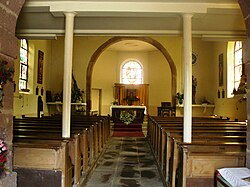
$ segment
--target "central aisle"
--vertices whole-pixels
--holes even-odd
[[[146,138],[124,137],[112,137],[110,141],[109,146],[101,159],[100,159],[94,172],[85,185],[82,186],[87,187],[149,187],[156,186],[159,187],[164,187],[160,177],[159,173],[149,146],[147,142]]]

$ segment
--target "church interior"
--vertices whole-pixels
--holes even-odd
[[[249,109],[247,78],[250,74],[248,66],[250,43],[249,36],[250,0],[191,0],[185,1],[159,0],[155,1],[143,0],[106,1],[86,0],[65,1],[57,0],[15,0],[15,3],[8,1],[0,3],[0,13],[5,16],[0,22],[0,32],[4,33],[0,39],[0,62],[13,69],[12,78],[0,85],[0,118],[2,122],[0,130],[0,142],[8,150],[2,149],[0,155],[4,156],[2,163],[7,172],[0,171],[2,185],[19,186],[31,186],[38,182],[43,186],[60,186],[64,187],[75,186],[148,186],[152,185],[177,187],[208,186],[235,186],[222,177],[225,168],[244,169],[245,178],[250,178],[250,159],[248,151],[249,139],[248,127]],[[130,121],[123,121],[122,114],[132,115]],[[113,131],[127,128],[127,132],[114,135]],[[239,180],[242,185],[250,185],[248,181]],[[138,135],[132,131],[139,128],[142,133]],[[33,176],[32,182],[27,182],[27,176]]]

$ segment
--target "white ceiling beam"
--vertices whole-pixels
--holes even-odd
[[[126,13],[131,13],[135,12],[140,13],[207,13],[209,9],[240,9],[238,2],[229,4],[225,3],[220,3],[222,4],[216,3],[190,3],[157,2],[103,2],[95,1],[97,2],[81,1],[30,1],[25,4],[25,8],[32,7],[49,7],[50,11],[56,16],[63,16],[62,12],[67,11],[74,11],[81,15],[80,12],[108,12],[112,13],[117,12]]]
[[[178,36],[182,35],[182,31],[176,30],[109,30],[111,29],[103,30],[87,30],[75,29],[74,32],[75,36],[94,35],[111,35],[109,36],[118,35],[151,35]],[[35,38],[44,37],[44,38],[49,37],[54,38],[57,36],[63,36],[64,34],[64,30],[58,29],[24,29],[20,30],[16,31],[18,37],[23,37],[27,36]],[[232,31],[192,31],[192,33],[193,37],[212,38],[246,38],[246,34],[245,31],[236,31],[238,32]]]

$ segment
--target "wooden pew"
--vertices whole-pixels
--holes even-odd
[[[217,123],[221,120],[211,122],[211,119],[206,122],[203,118],[201,123],[196,123],[193,128],[193,140],[192,145],[195,149],[190,148],[191,145],[185,145],[183,148],[182,137],[183,132],[181,128],[182,124],[178,122],[176,124],[171,121],[170,124],[161,120],[158,124],[156,120],[152,120],[150,125],[149,139],[150,141],[159,165],[162,170],[163,174],[166,178],[166,183],[170,186],[195,186],[194,178],[191,177],[195,171],[189,170],[190,171],[187,176],[185,174],[186,168],[191,167],[190,163],[191,155],[196,155],[195,159],[197,160],[197,156],[204,162],[201,163],[206,163],[205,159],[201,159],[214,155],[213,160],[217,157],[220,158],[218,162],[214,162],[216,166],[224,167],[223,163],[223,159],[225,156],[236,161],[231,165],[236,166],[241,166],[245,159],[246,135],[246,123],[240,123],[236,124],[229,122],[228,128],[226,123]],[[214,153],[201,151],[204,150],[204,146],[213,146]],[[213,181],[213,176],[210,171],[210,176],[206,178],[207,182]],[[181,175],[176,175],[176,173],[181,173],[182,180],[175,180],[177,178]],[[177,181],[181,181],[181,184],[175,183]],[[181,162],[184,167],[179,167]],[[183,154],[179,154],[181,150]],[[183,159],[184,158],[190,158],[188,159]],[[206,179],[203,178],[201,181]],[[197,181],[196,177],[195,181]]]
[[[160,138],[160,130],[163,126],[170,129],[182,129],[183,127],[183,122],[179,121],[180,120],[175,121],[171,120],[170,122],[165,119],[165,121],[162,120],[165,118],[160,118],[159,123],[158,121],[156,122],[159,118],[160,117],[150,117],[149,120],[149,136],[152,146],[153,144],[154,149],[157,149],[158,147],[157,142],[159,142],[160,141],[156,139],[159,138]],[[206,122],[205,119],[206,118],[201,118],[201,122],[200,120],[199,122],[200,118],[193,118],[195,119],[193,123],[192,124],[194,128],[195,126],[197,130],[198,128],[203,129],[201,128],[206,129],[208,126],[210,130],[211,129],[218,129],[218,126],[224,128],[222,129],[232,130],[241,129],[244,131],[246,131],[242,127],[243,125],[246,129],[246,123],[244,122],[237,122],[227,121],[223,121],[219,119],[218,120],[212,119],[212,122],[210,118],[208,118]],[[226,127],[225,125],[226,123]]]
[[[151,131],[150,124],[152,122],[158,122],[156,123],[165,122],[181,122],[182,125],[184,118],[182,117],[167,117],[153,116],[149,116],[148,121],[148,136]],[[208,116],[204,117],[200,116],[202,117],[192,117],[192,121],[200,121],[198,122],[207,121],[205,122],[210,121],[221,121],[219,122],[225,121],[229,121],[229,119],[225,119],[224,117],[224,119],[213,116]]]
[[[71,128],[75,128],[77,127],[82,128],[89,125],[94,125],[94,131],[93,133],[95,134],[94,137],[95,137],[94,141],[95,147],[95,151],[99,151],[100,152],[103,147],[102,139],[97,137],[101,137],[103,134],[104,133],[100,131],[103,127],[100,126],[104,124],[103,123],[94,121],[80,120],[72,120],[71,124]],[[34,126],[38,126],[37,123],[41,124],[39,126],[38,128],[40,128],[43,126],[46,128],[50,128],[47,126],[51,126],[52,123],[54,128],[56,128],[56,126],[60,128],[61,130],[62,126],[62,120],[59,118],[54,119],[52,118],[30,118],[26,118],[22,119],[16,119],[15,118],[14,123],[16,123],[16,127],[18,124],[18,128],[23,124],[31,124]],[[95,126],[96,124],[98,127]]]
[[[78,117],[72,117],[71,124],[74,125],[77,123],[80,128],[79,124],[84,123],[98,123],[98,136],[95,137],[98,138],[94,141],[99,141],[98,145],[100,146],[98,147],[97,147],[99,152],[103,149],[104,145],[108,142],[110,134],[109,125],[110,127],[109,123],[110,121],[108,117],[101,116],[87,117],[86,118],[82,116]],[[41,122],[47,123],[42,125],[45,125],[50,123],[54,123],[56,122],[61,124],[62,123],[62,119],[58,117],[57,115],[55,119],[51,117],[37,118],[30,118],[18,119],[22,121],[23,123],[25,119],[27,123],[28,122],[36,122],[43,123]],[[104,137],[101,136],[105,135],[104,136]]]
[[[167,124],[166,123],[170,125],[170,123],[174,124],[175,125],[179,124],[179,126],[183,126],[183,118],[181,117],[159,117],[151,116],[149,117],[148,126],[148,137],[154,137],[154,135],[157,135],[157,126],[153,125],[156,123],[159,124],[159,123],[163,124]],[[204,122],[208,123],[207,122],[215,123],[214,122],[226,123],[230,122],[231,123],[235,123],[234,121],[230,121],[218,118],[214,118],[208,117],[210,118],[202,117],[193,117],[192,119],[193,123],[197,122],[199,123]],[[155,139],[150,139],[151,142],[154,146],[155,142],[152,142]]]
[[[203,122],[193,122],[193,127],[196,131],[197,133],[194,132],[195,134],[202,133],[202,129],[205,129],[206,131],[208,135],[212,133],[217,133],[221,132],[221,135],[225,135],[226,131],[228,133],[226,135],[230,135],[236,133],[239,135],[243,135],[241,134],[243,133],[239,134],[241,130],[244,133],[246,130],[246,123],[232,122],[226,122],[226,127],[224,122],[219,121],[215,122],[211,122],[210,119],[208,122],[204,123],[204,119]],[[177,122],[173,123],[173,122],[168,123],[160,121],[159,123],[155,122],[152,124],[155,124],[153,128],[151,128],[153,132],[150,137],[151,144],[153,145],[153,148],[156,155],[160,155],[161,154],[160,150],[162,146],[160,145],[162,141],[161,132],[162,128],[170,130],[173,132],[182,134],[182,131],[183,125],[181,122]],[[209,131],[207,130],[206,129],[209,128]],[[204,136],[204,132],[202,135]],[[226,137],[229,138],[229,137],[230,136]]]
[[[98,135],[97,137],[99,142],[99,146],[98,148],[100,152],[104,147],[104,145],[109,141],[110,135],[110,117],[108,116],[86,116],[74,115],[71,117],[71,121],[75,123],[78,122],[84,123],[82,122],[88,123],[92,122],[95,123],[99,123],[98,130]],[[58,115],[54,117],[49,116],[45,116],[42,118],[27,117],[23,118],[24,119],[28,120],[32,120],[33,122],[38,121],[39,123],[42,121],[43,121],[47,123],[51,122],[58,121],[61,123],[62,123],[62,116],[60,115]],[[21,120],[23,120],[22,119],[18,119]]]
[[[73,139],[69,140],[64,139],[64,140],[38,140],[30,142],[21,142],[17,143],[17,142],[13,144],[13,161],[14,169],[26,168],[36,170],[51,170],[61,172],[60,178],[62,187],[68,187],[72,186],[73,168],[72,163],[73,157],[70,157],[70,150],[71,150],[70,146],[72,146],[71,142],[74,141],[75,146],[77,146],[77,142]]]
[[[40,131],[36,132],[37,138],[44,139],[53,138],[53,137],[57,132],[57,137],[61,137],[62,131],[62,126],[60,122],[61,121],[48,120],[50,121],[37,119],[27,120],[28,119],[22,120],[15,120],[14,123],[13,129],[14,137],[14,141],[18,141],[32,138],[36,138],[30,133],[33,131]],[[82,153],[86,161],[85,157],[89,158],[89,164],[93,163],[95,159],[99,154],[98,154],[97,127],[95,127],[96,123],[84,123],[78,122],[80,123],[72,123],[74,124],[71,128],[72,132],[75,133],[80,133],[81,145],[79,146],[83,147],[81,150],[87,149],[87,148],[84,147],[87,146],[90,151],[89,155],[85,152],[84,154]],[[44,136],[38,136],[38,132],[47,134],[43,137]],[[88,141],[84,143],[83,139],[87,136],[88,136]],[[48,135],[52,134],[52,137]]]
[[[107,127],[99,124],[103,124],[107,123],[107,120],[101,123],[93,122],[99,120],[99,117],[94,120],[83,120],[79,119],[75,120],[72,120],[72,135],[76,134],[80,137],[78,142],[82,146],[75,147],[73,150],[71,145],[68,152],[71,153],[71,159],[75,169],[74,174],[74,186],[78,186],[81,175],[87,175],[87,169],[93,166],[94,162],[94,155],[97,159],[97,153],[100,153],[102,150],[107,140],[108,142],[108,136],[104,137],[104,132],[107,132]],[[21,120],[17,119],[14,120],[14,140],[17,144],[15,145],[19,146],[18,141],[23,143],[27,142],[32,144],[36,141],[39,141],[49,139],[50,141],[54,141],[60,139],[61,135],[61,123],[60,119],[40,119],[32,118],[26,119],[26,118]],[[88,147],[88,143],[91,142],[90,136],[95,137],[95,147],[92,146]],[[73,152],[77,150],[82,153],[82,157],[77,154]],[[81,167],[81,158],[83,160],[83,164]]]
[[[193,138],[199,138],[199,134],[204,137],[204,135],[211,135],[215,133],[222,136],[226,136],[227,135],[229,140],[230,135],[233,135],[244,136],[246,131],[246,124],[244,121],[243,123],[239,122],[193,122],[192,126],[193,130],[192,130],[194,135],[197,135]],[[183,132],[183,125],[178,123],[174,124],[174,123],[169,124],[161,123],[157,123],[155,129],[155,134],[151,135],[153,136],[153,145],[154,151],[156,155],[160,155],[160,152],[162,140],[162,132],[160,132],[164,129],[170,132],[173,132],[182,134]]]
[[[172,186],[181,187],[186,187],[200,186],[209,187],[214,185],[215,173],[216,169],[224,167],[241,167],[245,166],[246,146],[246,142],[227,142],[223,141],[213,142],[195,142],[195,141],[189,144],[181,142],[177,142],[177,146],[174,152],[173,159],[174,161],[173,166],[170,170],[170,172],[172,168]],[[236,151],[233,150],[236,149]]]

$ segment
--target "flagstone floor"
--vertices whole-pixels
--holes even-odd
[[[145,138],[125,137],[111,137],[110,141],[109,146],[103,156],[99,161],[96,168],[93,173],[89,178],[86,184],[82,185],[85,187],[148,187],[153,187],[151,186],[160,187],[164,187],[160,177],[154,158],[152,154],[149,146]]]

